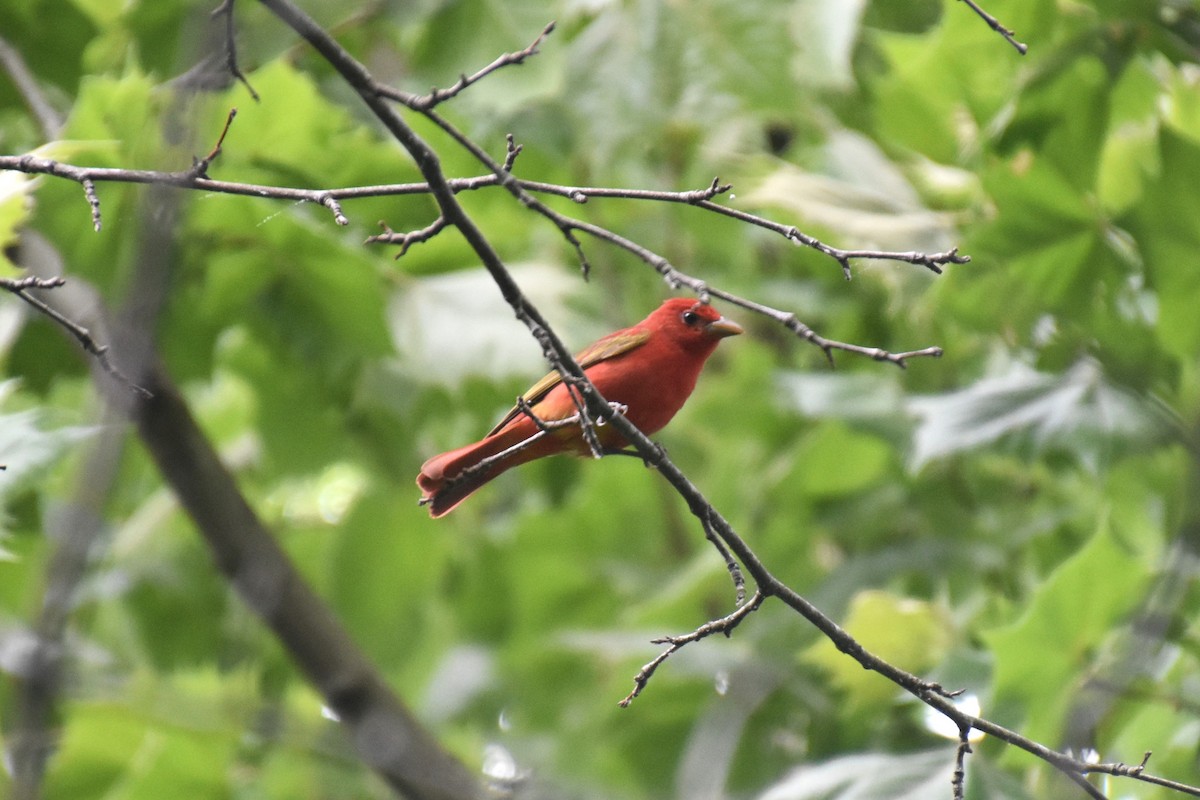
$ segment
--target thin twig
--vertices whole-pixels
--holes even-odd
[[[86,351],[95,357],[102,368],[119,382],[143,397],[149,397],[149,391],[131,380],[118,369],[108,356],[108,347],[97,343],[88,329],[67,317],[57,310],[31,294],[30,290],[49,290],[65,285],[65,281],[62,277],[44,278],[29,276],[18,279],[8,279],[0,278],[0,288],[10,292],[28,304],[41,314],[50,319],[72,335]]]
[[[714,178],[713,183],[703,189],[680,192],[604,187],[580,187],[564,186],[517,178],[521,187],[531,192],[551,194],[566,197],[579,204],[584,204],[594,197],[648,200],[660,202],[683,203],[693,205],[699,205],[731,190],[733,185],[719,183],[719,178]]]
[[[192,172],[198,178],[208,178],[207,171],[212,162],[221,154],[224,142],[232,123],[237,115],[237,108],[233,107],[229,111],[225,122],[216,142],[208,154],[202,158],[193,160]],[[225,0],[231,5],[234,0]]]
[[[982,19],[987,23],[990,28],[999,34],[1013,46],[1021,55],[1025,55],[1028,49],[1027,45],[1016,40],[1013,31],[1003,26],[996,18],[985,11],[973,0],[962,0]]]
[[[380,87],[380,93],[417,111],[424,112],[431,110],[441,103],[455,96],[473,84],[495,71],[509,65],[520,65],[528,58],[537,54],[539,45],[556,28],[553,21],[548,24],[529,46],[519,51],[503,54],[486,66],[470,76],[464,74],[451,86],[444,89],[434,87],[428,95],[416,95],[389,87]]]
[[[568,394],[576,407],[582,436],[593,458],[598,459],[604,455],[604,449],[600,443],[595,428],[602,420],[593,420],[588,412],[586,401],[581,393],[577,378],[573,376],[564,376],[564,382]],[[587,381],[586,376],[582,380]]]
[[[503,166],[503,171],[510,173],[514,167],[517,158],[523,150],[523,145],[516,143],[514,135],[511,132],[506,134],[506,154]],[[497,179],[498,181],[498,176],[493,175]]]
[[[727,616],[704,624],[691,633],[678,636],[669,636],[651,640],[655,644],[670,644],[668,648],[642,667],[634,678],[634,689],[617,705],[627,708],[643,690],[659,666],[680,649],[690,643],[695,642],[717,633],[730,636],[734,628],[761,605],[766,596],[757,590],[749,601]]]
[[[395,232],[382,221],[378,224],[384,229],[384,233],[373,235],[367,238],[364,243],[379,243],[400,244],[400,249],[394,258],[398,259],[405,255],[413,244],[423,243],[430,240],[447,227],[448,223],[444,216],[439,216],[429,225],[418,230],[402,233]]]
[[[524,397],[517,397],[516,408],[531,420],[538,429],[537,432],[494,454],[482,459],[445,480],[444,488],[448,489],[466,480],[488,472],[493,466],[530,447],[555,431],[577,425],[581,427],[585,440],[589,442],[589,447],[596,458],[617,453],[603,450],[600,446],[592,426],[599,423],[593,423],[588,415],[582,410],[573,415],[557,420],[545,420],[537,416]],[[626,407],[619,403],[611,403],[610,407],[614,413],[624,413]],[[423,506],[434,501],[434,496],[421,498],[417,504]],[[595,441],[594,449],[591,442]]]
[[[735,606],[741,606],[746,598],[745,579],[739,564],[715,530],[710,516],[706,514],[700,520],[706,537],[713,545],[724,560],[728,571],[733,582],[735,590]]]
[[[944,354],[942,348],[933,346],[917,350],[894,353],[879,348],[856,345],[828,339],[818,334],[796,317],[793,313],[779,310],[705,285],[703,288],[713,296],[775,320],[798,337],[813,344],[823,351],[829,363],[833,365],[833,354],[835,350],[856,354],[878,361],[890,363],[905,369],[908,360],[915,358],[938,358]],[[687,276],[677,275],[677,279],[695,290],[700,288],[699,283]]]
[[[338,224],[345,225],[349,222],[341,213],[340,200],[402,195],[430,194],[428,183],[415,183],[353,187],[338,189],[305,189],[215,180],[197,174],[195,167],[185,171],[166,172],[162,171],[76,166],[27,154],[18,156],[0,156],[0,170],[10,170],[31,174],[46,174],[75,181],[86,186],[90,182],[109,182],[154,185],[167,185],[216,193],[315,203],[331,210]],[[454,181],[455,192],[468,191],[497,185],[497,177],[491,175]],[[196,164],[207,164],[203,158]]]
[[[777,233],[798,244],[818,251],[834,259],[841,265],[844,277],[850,279],[850,261],[862,259],[893,260],[924,267],[935,274],[942,274],[944,265],[970,263],[970,257],[959,254],[957,248],[939,253],[927,253],[912,251],[849,250],[836,248],[802,232],[794,226],[784,225],[747,212],[721,205],[709,200],[702,200],[695,203],[698,207]]]
[[[952,776],[952,800],[964,800],[965,794],[965,763],[966,755],[972,752],[969,740],[971,728],[968,726],[959,728],[959,744],[956,751],[955,766]]]
[[[0,65],[8,75],[38,124],[43,139],[51,141],[57,138],[63,124],[64,118],[50,102],[19,51],[0,36]]]
[[[224,16],[225,22],[225,56],[226,66],[232,76],[238,80],[246,89],[255,102],[260,102],[259,96],[241,70],[238,63],[236,48],[234,18],[234,0],[223,0],[220,6],[213,11],[210,16],[215,19],[219,16]]]
[[[795,227],[713,202],[712,198],[729,190],[731,185],[716,182],[702,189],[675,192],[609,187],[586,187],[559,185],[516,178],[509,171],[521,147],[511,143],[504,165],[487,158],[498,170],[493,174],[445,180],[452,193],[475,191],[502,185],[515,187],[523,192],[522,203],[541,213],[547,208],[529,197],[529,193],[560,196],[582,204],[593,198],[626,199],[687,204],[774,232],[793,242],[816,250],[835,260],[846,274],[851,261],[859,259],[892,260],[924,267],[932,272],[941,273],[945,265],[969,263],[970,257],[959,254],[957,249],[936,253],[835,248],[800,231]],[[30,155],[20,156],[0,156],[0,168],[35,174],[49,174],[77,181],[88,179],[99,182],[160,183],[210,192],[309,202],[331,207],[330,201],[432,193],[427,182],[359,186],[342,188],[308,189],[212,180],[191,170],[184,172],[167,172],[74,166]],[[581,230],[628,250],[630,244],[603,228],[552,212],[551,218],[576,250],[581,260],[586,261],[580,243],[569,233],[573,230]],[[645,257],[637,250],[630,250],[640,257]]]
[[[91,216],[94,232],[100,232],[102,228],[102,221],[99,197],[96,191],[94,182],[89,178],[84,178],[80,182],[85,194],[85,198],[89,205],[91,212]]]
[[[557,424],[542,421],[537,432],[499,452],[481,459],[452,476],[447,477],[443,484],[442,490],[448,490],[476,476],[485,474],[496,464],[514,455],[527,449],[548,435]],[[418,499],[418,506],[424,506],[433,502],[437,498],[431,495]],[[564,420],[564,424],[574,424],[574,418],[568,421]]]

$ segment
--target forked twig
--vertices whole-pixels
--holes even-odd
[[[493,72],[509,65],[520,65],[528,58],[537,54],[539,45],[555,29],[555,22],[549,22],[531,44],[521,50],[503,54],[486,66],[470,76],[462,74],[457,82],[444,89],[434,87],[428,95],[415,95],[390,87],[380,85],[375,88],[381,95],[400,102],[416,111],[425,112],[431,110],[441,103],[454,97],[467,88]]]
[[[628,707],[643,690],[659,666],[680,649],[690,643],[695,642],[717,633],[722,633],[728,637],[737,626],[751,613],[758,609],[765,597],[761,589],[756,591],[749,601],[727,616],[706,623],[689,634],[677,636],[667,636],[652,640],[653,644],[669,644],[668,648],[642,667],[634,678],[634,689],[618,703],[622,707]]]
[[[439,233],[449,225],[444,216],[439,216],[429,225],[423,228],[412,231],[401,233],[395,232],[384,222],[380,220],[379,225],[384,229],[384,233],[373,235],[367,238],[364,243],[379,243],[400,244],[400,250],[393,258],[398,259],[405,255],[413,244],[424,243],[435,237]]]

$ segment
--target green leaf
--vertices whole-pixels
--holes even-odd
[[[1060,376],[1037,372],[1017,362],[1010,363],[996,375],[985,378],[967,388],[942,395],[912,399],[910,409],[921,419],[914,436],[913,464],[916,469],[937,458],[1006,440],[1042,451],[1056,446],[1067,449],[1082,457],[1094,457],[1106,451],[1116,441],[1142,442],[1160,430],[1158,419],[1140,400],[1108,383],[1096,363],[1085,359]]]
[[[94,428],[78,427],[64,427],[48,430],[43,427],[44,413],[35,409],[5,414],[0,413],[0,464],[6,467],[0,474],[0,500],[6,500],[17,492],[28,488],[52,465],[94,432]],[[17,380],[0,381],[0,405],[18,389]]]
[[[885,753],[859,753],[803,766],[794,770],[759,796],[759,800],[854,800],[858,798],[888,798],[892,800],[921,800],[946,794],[954,767],[955,757],[953,747],[900,755]]]
[[[982,634],[995,659],[994,688],[998,704],[1015,704],[1025,713],[1024,734],[1038,741],[1055,741],[1059,735],[1062,714],[1074,697],[1069,688],[1086,675],[1098,649],[1138,604],[1152,574],[1148,565],[1154,554],[1131,551],[1106,517],[1101,521],[1089,542],[1043,580],[1020,618],[1009,625]]]
[[[866,0],[818,0],[814,2],[799,3],[792,6],[791,26],[793,39],[798,45],[792,63],[792,71],[803,84],[822,86],[847,86],[851,80],[851,57],[858,38],[858,31]]]
[[[820,173],[805,170],[791,164],[779,163],[752,189],[739,198],[749,206],[781,209],[803,220],[806,225],[816,225],[860,246],[887,249],[918,247],[933,250],[948,248],[951,242],[949,220],[942,214],[926,209],[903,173],[869,140],[849,130],[831,133],[821,152],[823,168]]]
[[[205,731],[189,729],[184,718],[163,724],[143,717],[117,704],[77,704],[71,708],[65,738],[47,780],[47,796],[89,799],[151,800],[180,793],[192,797],[219,797],[228,792],[230,760],[238,744],[235,737],[215,735]]]
[[[1147,272],[1155,290],[1158,304],[1157,329],[1162,348],[1185,360],[1192,359],[1200,346],[1200,326],[1196,325],[1195,298],[1200,295],[1200,272],[1194,268],[1194,254],[1200,251],[1200,230],[1195,223],[1200,217],[1200,195],[1193,190],[1200,178],[1200,145],[1165,129],[1160,136],[1161,158],[1161,176],[1147,186],[1145,201],[1137,211],[1132,228],[1145,256]]]
[[[894,3],[887,0],[875,0],[868,4],[864,24],[872,27],[890,31],[911,34],[926,33],[942,19],[944,4],[935,0],[915,0],[905,3]]]
[[[1160,79],[1155,73],[1155,68],[1145,60],[1139,59],[1129,65],[1112,91],[1112,107],[1108,132],[1104,140],[1096,191],[1111,214],[1124,211],[1140,199],[1144,186],[1158,176],[1160,169],[1158,146],[1158,101],[1162,96]]]
[[[891,458],[891,449],[886,443],[874,436],[856,432],[837,422],[828,422],[821,425],[803,440],[795,456],[796,466],[789,483],[810,496],[821,497],[844,495],[862,491],[880,479],[884,474]]]
[[[10,259],[8,254],[19,239],[18,231],[24,224],[29,215],[32,195],[36,183],[32,177],[18,172],[5,171],[0,173],[0,277],[13,277],[21,274]]]
[[[948,650],[953,637],[952,622],[945,610],[934,604],[877,590],[867,590],[858,593],[852,600],[842,627],[872,653],[910,672],[919,673],[938,663]],[[896,686],[867,670],[843,653],[827,638],[823,637],[803,653],[803,660],[820,667],[829,674],[833,683],[840,688],[847,703],[858,712],[878,707],[891,701],[897,694]]]

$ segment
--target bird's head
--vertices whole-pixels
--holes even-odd
[[[682,344],[707,348],[714,348],[720,339],[741,334],[745,331],[740,325],[724,317],[711,305],[689,298],[674,298],[666,301],[651,316],[652,327],[660,328]]]

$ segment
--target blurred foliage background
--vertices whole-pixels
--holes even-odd
[[[1200,485],[1197,480],[1200,343],[1200,6],[1193,0],[991,0],[986,7],[1031,47],[1024,58],[960,3],[940,0],[436,2],[304,2],[381,80],[415,92],[448,85],[559,21],[537,58],[489,77],[440,109],[495,155],[510,131],[523,146],[518,175],[552,183],[685,190],[732,181],[728,204],[790,223],[839,247],[935,251],[957,246],[973,260],[940,276],[897,262],[858,262],[849,284],[835,262],[762,231],[688,207],[603,198],[561,208],[638,241],[711,284],[796,313],[824,336],[899,351],[940,344],[947,355],[902,370],[841,354],[836,365],[768,321],[726,308],[750,333],[722,346],[688,406],[658,438],[780,577],[894,663],[978,698],[984,715],[1053,747],[1094,748],[1102,760],[1136,763],[1152,750],[1151,772],[1196,784],[1200,743]],[[685,632],[732,609],[725,568],[680,500],[636,459],[549,460],[507,475],[435,524],[416,505],[415,472],[425,457],[479,437],[544,368],[539,351],[452,229],[405,254],[361,244],[382,219],[396,231],[424,227],[435,215],[427,197],[347,201],[348,231],[318,207],[182,191],[158,342],[169,370],[279,541],[426,724],[462,759],[496,778],[524,776],[529,796],[628,798],[948,797],[953,750],[913,701],[837,652],[793,614],[770,602],[727,639],[709,639],[672,657],[630,709],[616,708],[661,634]],[[100,476],[90,448],[122,425],[103,413],[79,349],[14,298],[0,295],[0,671],[0,732],[10,734],[23,656],[43,600],[57,529],[82,502],[104,525],[72,600],[60,746],[46,781],[48,798],[382,798],[388,790],[360,764],[285,655],[233,595],[134,437]],[[171,89],[214,27],[211,2],[18,0],[0,5],[0,26],[67,123],[48,144],[10,81],[0,79],[0,153],[38,152],[76,164],[182,170],[213,145],[229,107],[240,109],[212,177],[311,188],[417,181],[417,172],[325,65],[260,6],[237,4],[240,58],[261,103],[236,84],[177,101]],[[589,240],[590,282],[557,231],[497,189],[462,197],[531,296],[572,346],[641,318],[671,292],[645,264]],[[0,243],[40,235],[61,255],[65,273],[118,307],[136,281],[138,243],[152,224],[140,186],[99,185],[105,228],[96,234],[77,184],[0,173]],[[968,798],[1082,796],[1040,762],[985,738],[968,761]],[[417,118],[451,175],[479,175],[479,165]],[[1122,780],[1120,797],[1165,798],[1168,792]]]

